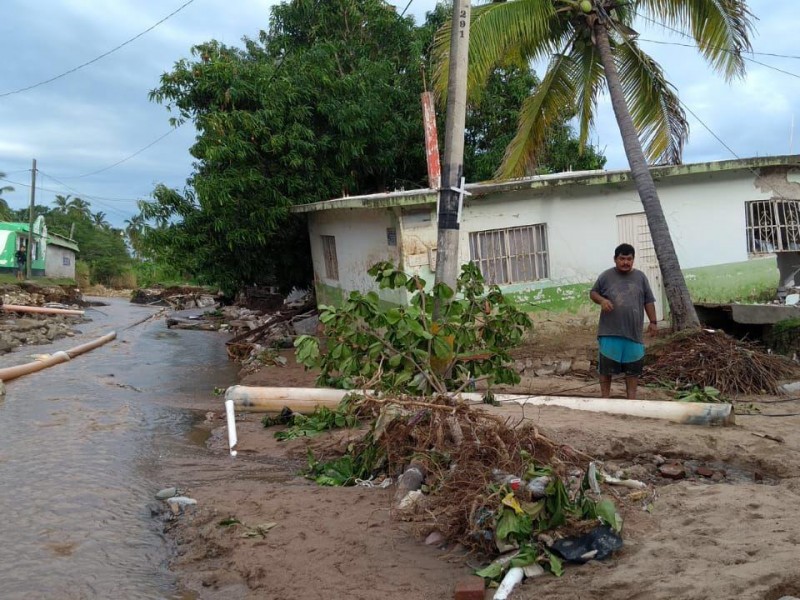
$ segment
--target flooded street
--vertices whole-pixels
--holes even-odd
[[[116,330],[117,339],[69,362],[8,382],[6,399],[0,402],[0,585],[2,599],[33,598],[183,598],[166,568],[168,548],[148,507],[158,489],[180,483],[169,480],[169,461],[185,461],[206,450],[191,430],[203,414],[189,410],[195,398],[209,399],[215,386],[224,387],[235,382],[235,367],[227,361],[224,347],[225,335],[195,331],[169,331],[161,318],[126,328],[157,311],[153,308],[131,305],[126,300],[108,299],[109,305],[89,308],[85,314],[93,320],[78,327],[82,334],[44,346],[29,346],[0,357],[2,367],[31,361],[31,355],[66,350]]]

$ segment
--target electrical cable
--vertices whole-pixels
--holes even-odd
[[[145,151],[176,131],[181,125],[180,123],[153,141],[126,157],[112,164],[97,170],[79,175],[66,177],[66,179],[75,179],[87,177],[101,173],[109,170],[131,159]]]
[[[689,39],[694,39],[692,36],[680,30],[658,21],[640,13],[633,12],[639,17],[653,24],[678,34]],[[749,54],[774,57],[800,60],[800,55],[787,55],[774,53],[751,51],[753,50],[746,52]],[[708,46],[711,48],[731,53],[728,49],[717,46]],[[689,47],[697,47],[691,45]]]
[[[743,59],[775,71],[800,79],[800,75],[762,62],[742,55]],[[661,41],[644,38],[638,38],[639,41],[663,45],[671,45],[690,48],[697,48],[697,46],[692,44],[687,44],[676,42]]]
[[[81,64],[67,71],[48,79],[26,87],[4,93],[0,93],[0,98],[24,92],[52,82],[64,77],[98,61],[115,52],[151,31],[164,22],[191,4],[195,0],[187,0],[185,3],[147,29],[119,45],[89,61]]]
[[[682,107],[699,122],[701,126],[738,160],[743,159],[711,129],[683,100],[676,96],[677,100]],[[631,44],[626,35],[616,25],[614,21],[602,7],[598,7],[602,13],[605,22],[618,33],[625,44],[636,54],[642,59],[642,52]],[[763,184],[771,188],[777,199],[786,200],[788,199],[767,181]],[[751,167],[745,167],[758,178],[760,175],[756,170]],[[646,62],[642,61],[643,66],[647,69],[651,76],[655,76],[650,69]],[[658,23],[636,12],[636,14],[657,24]],[[682,33],[665,25],[662,26],[677,32]]]

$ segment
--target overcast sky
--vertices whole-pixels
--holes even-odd
[[[37,203],[51,205],[55,194],[79,196],[91,202],[93,212],[101,211],[117,227],[137,212],[135,200],[148,197],[157,182],[182,189],[192,169],[188,150],[195,136],[190,123],[171,133],[166,107],[148,101],[148,92],[158,86],[159,76],[188,54],[191,46],[212,39],[238,46],[243,36],[256,37],[260,29],[267,29],[271,0],[178,0],[3,0],[0,24],[0,168],[16,189],[3,195],[14,209],[29,203],[31,159],[38,159]],[[648,39],[684,43],[689,40],[639,24],[643,48],[657,59],[678,90],[682,101],[700,120],[690,115],[691,135],[683,157],[686,163],[744,157],[798,153],[800,144],[800,60],[755,54],[749,63],[747,78],[728,84],[706,68],[694,49],[643,41]],[[800,56],[796,33],[798,0],[751,0],[750,7],[758,19],[752,42],[755,52]],[[606,153],[609,169],[626,167],[619,136],[607,99],[601,101],[593,141]],[[74,72],[27,91],[12,93],[65,73],[100,56],[156,24],[175,11],[179,12],[122,48]],[[408,10],[420,24],[436,0],[413,0]],[[402,11],[408,0],[392,0]]]

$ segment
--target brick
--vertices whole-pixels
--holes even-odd
[[[484,600],[485,586],[483,578],[476,576],[469,576],[458,581],[455,588],[454,600]]]

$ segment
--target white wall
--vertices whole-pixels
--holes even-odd
[[[52,244],[47,244],[45,263],[45,276],[56,278],[75,278],[75,251]]]
[[[602,271],[613,265],[613,250],[618,245],[617,220],[618,215],[644,212],[632,182],[616,184],[555,186],[551,188],[494,193],[488,196],[468,198],[463,211],[459,251],[462,264],[470,260],[469,237],[470,232],[546,223],[548,236],[550,279],[535,283],[510,286],[510,290],[590,282]],[[426,209],[433,217],[434,206],[399,209],[350,209],[321,211],[309,214],[312,253],[316,277],[323,283],[347,290],[367,291],[376,288],[365,270],[381,259],[399,263],[401,249],[404,269],[432,280],[432,272],[427,260],[427,248],[435,248],[437,236],[435,220],[425,216]],[[661,202],[682,269],[747,261],[745,201],[770,199],[771,194],[755,188],[756,175],[750,170],[668,177],[656,182]],[[340,275],[338,282],[326,280],[320,235],[335,235]],[[386,237],[386,227],[397,228],[398,247],[388,247]]]
[[[398,246],[390,247],[387,241],[387,228],[396,227],[399,241],[399,229],[390,209],[347,209],[314,212],[308,215],[311,250],[315,279],[326,285],[340,288],[348,292],[355,290],[363,292],[377,289],[375,282],[367,273],[368,269],[377,262],[388,260],[398,264],[400,258]],[[335,236],[339,277],[338,281],[327,278],[321,235]],[[394,295],[386,290],[379,290],[381,297],[390,301],[394,299]]]
[[[542,223],[547,223],[550,258],[551,284],[564,284],[591,281],[603,270],[613,265],[613,249],[620,242],[617,237],[617,215],[644,212],[632,183],[561,187],[533,191],[518,191],[470,200],[464,210],[461,228],[460,257],[465,263],[469,258],[469,232]],[[768,199],[770,195],[754,188],[755,175],[749,172],[730,174],[714,174],[669,178],[657,184],[662,205],[682,268],[722,264],[747,260],[744,201]]]

